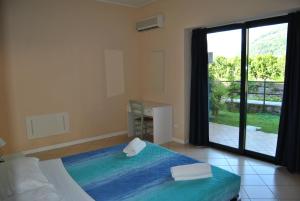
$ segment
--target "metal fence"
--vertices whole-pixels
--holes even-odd
[[[263,109],[264,111],[266,106],[266,102],[281,102],[283,94],[284,82],[268,81],[248,81],[247,90],[247,95],[248,93],[247,99],[250,100],[257,100],[262,101]],[[232,86],[232,83],[236,83],[235,86],[237,86],[236,89],[231,92],[237,94],[239,97],[240,93],[240,81],[219,81],[217,82],[223,83],[226,88]]]

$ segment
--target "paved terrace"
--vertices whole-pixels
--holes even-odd
[[[268,155],[275,156],[276,151],[277,139],[277,134],[267,133],[261,131],[257,131],[256,132],[255,127],[249,126],[248,128],[247,126],[246,143],[246,149],[248,150],[257,152],[262,153]],[[209,124],[210,134],[209,138],[211,142],[213,142],[225,145],[232,147],[238,148],[239,138],[239,128],[237,127],[220,124],[210,122]]]

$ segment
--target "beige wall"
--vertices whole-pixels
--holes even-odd
[[[8,144],[5,148],[6,152],[19,151],[68,141],[127,129],[126,110],[126,105],[129,98],[139,98],[139,88],[137,84],[139,78],[137,37],[134,27],[133,13],[134,9],[96,2],[95,0],[1,0],[1,32],[0,40],[1,44],[0,101],[0,136],[4,138]],[[32,140],[28,140],[26,135],[25,116],[53,113],[68,112],[70,116],[71,133],[50,137]],[[104,49],[115,49],[123,51],[124,58],[125,94],[107,98],[104,65]]]
[[[188,116],[188,105],[189,99],[187,98],[189,89],[188,70],[185,66],[189,59],[190,54],[185,54],[185,29],[193,27],[207,27],[226,24],[243,20],[255,19],[272,16],[284,13],[289,10],[300,9],[300,0],[250,0],[246,1],[236,0],[159,0],[150,5],[138,10],[136,18],[140,19],[160,13],[164,14],[165,18],[165,28],[139,33],[139,46],[141,58],[140,65],[142,68],[142,89],[148,88],[145,80],[149,80],[146,73],[149,66],[149,59],[152,50],[164,50],[166,54],[165,59],[166,64],[165,83],[165,92],[161,93],[154,91],[142,90],[142,98],[156,101],[167,102],[172,104],[174,109],[174,123],[176,126],[174,129],[174,137],[184,140],[187,140]]]
[[[0,136],[6,139],[8,139],[9,127],[8,122],[9,124],[8,118],[9,120],[8,103],[7,94],[6,79],[5,74],[6,76],[5,60],[4,41],[3,19],[2,5],[0,1],[0,132]],[[1,151],[0,149],[0,153],[1,155]]]

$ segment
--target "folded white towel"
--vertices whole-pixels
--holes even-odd
[[[194,163],[196,164],[183,165],[179,166],[171,167],[171,174],[175,181],[190,180],[196,179],[207,178],[212,177],[211,168],[211,167],[209,164],[205,163]]]
[[[128,157],[131,157],[136,155],[140,152],[146,147],[146,143],[138,138],[136,138],[132,140],[123,150],[124,154],[125,152]]]
[[[192,180],[201,179],[208,178],[212,177],[212,175],[210,172],[209,174],[205,174],[197,176],[192,176],[178,177],[174,177],[174,180],[177,181],[181,181]]]

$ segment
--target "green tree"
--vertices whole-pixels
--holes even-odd
[[[279,81],[282,81],[283,83],[284,79],[285,65],[286,60],[286,56],[284,55],[280,57],[278,57],[278,63],[280,70],[281,68],[281,73],[279,77],[275,80]]]
[[[231,81],[229,82],[229,86],[227,88],[228,94],[227,94],[231,101],[232,103],[233,101],[233,100],[239,90],[240,86],[239,81],[238,82],[240,75],[240,61],[241,63],[240,57],[235,57],[231,59],[229,59],[228,66],[227,66],[229,70],[227,76],[226,74],[227,81]]]
[[[249,73],[250,79],[261,80],[265,80],[263,81],[270,80],[276,80],[281,77],[283,73],[283,69],[282,67],[278,61],[278,57],[274,56],[270,54],[265,54],[267,55],[258,55],[249,59]]]
[[[228,60],[227,58],[222,56],[218,56],[213,62],[213,63],[209,65],[209,71],[210,75],[212,75],[214,80],[224,80],[226,73],[227,75],[228,67],[227,69],[228,64]]]
[[[213,116],[218,116],[219,112],[224,106],[224,99],[223,101],[224,96],[228,93],[226,88],[224,84],[222,82],[215,80],[214,76],[212,75],[211,75],[209,80],[211,81],[209,82],[210,88],[210,97],[209,95],[210,108]]]
[[[224,80],[228,81],[239,80],[240,74],[240,61],[241,63],[240,57],[228,58],[221,56],[217,56],[214,60],[212,64],[209,65],[209,73],[214,76],[214,79],[219,80]]]

